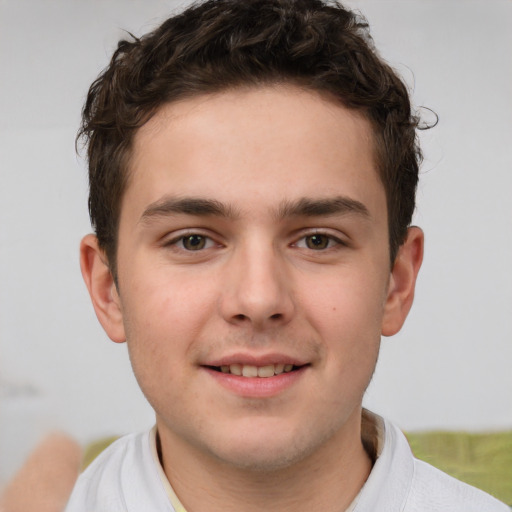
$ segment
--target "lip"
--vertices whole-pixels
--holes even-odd
[[[227,366],[234,364],[250,365],[260,367],[275,364],[291,364],[300,367],[307,365],[309,361],[304,360],[288,355],[280,353],[271,353],[259,355],[244,353],[234,353],[218,359],[210,360],[201,363],[202,366],[213,366],[218,367],[223,366]]]
[[[309,365],[304,365],[291,372],[286,372],[270,377],[263,378],[259,377],[247,377],[239,376],[228,373],[223,373],[206,366],[201,366],[201,369],[207,373],[212,379],[224,388],[233,393],[241,397],[250,398],[267,398],[275,396],[286,391],[302,379],[309,368]]]

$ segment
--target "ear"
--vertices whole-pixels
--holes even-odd
[[[408,314],[413,302],[416,280],[423,259],[424,237],[422,230],[417,227],[412,227],[408,229],[407,239],[400,247],[391,272],[386,299],[384,307],[384,314],[382,324],[382,335],[389,336],[396,334],[401,328]]]
[[[99,246],[96,236],[91,234],[84,237],[81,242],[80,249],[80,262],[82,275],[89,292],[96,315],[103,328],[112,341],[119,343],[126,341],[123,320],[121,304],[118,292],[104,252]]]

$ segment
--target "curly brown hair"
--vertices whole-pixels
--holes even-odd
[[[100,246],[106,253],[112,273],[116,278],[116,249],[121,200],[129,178],[128,166],[134,134],[165,103],[237,87],[287,83],[325,94],[349,108],[359,111],[371,122],[374,129],[376,164],[387,198],[391,263],[395,259],[399,246],[404,242],[414,209],[419,165],[422,158],[416,135],[418,120],[412,111],[406,86],[393,70],[378,56],[370,36],[366,19],[337,3],[314,0],[208,0],[190,7],[183,12],[166,20],[163,24],[147,35],[120,41],[109,65],[91,85],[83,111],[82,123],[77,140],[83,139],[87,148],[90,187],[89,212]]]

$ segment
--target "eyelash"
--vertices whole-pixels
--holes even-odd
[[[319,231],[314,231],[316,232],[305,234],[297,240],[298,241],[293,244],[294,246],[302,249],[306,249],[317,252],[327,251],[327,250],[336,248],[336,246],[348,246],[345,242],[339,238],[334,236],[331,234]],[[321,248],[319,243],[316,247],[307,246],[308,239],[312,239],[315,237],[321,238],[327,242],[327,246]],[[300,243],[303,242],[303,245]]]
[[[330,234],[319,231],[304,234],[295,242],[291,245],[300,249],[305,249],[317,252],[320,252],[335,248],[337,246],[346,246],[347,244],[341,239]],[[188,232],[165,242],[164,246],[169,247],[173,247],[179,250],[187,252],[199,252],[214,247],[216,243],[210,236],[197,232]],[[313,239],[318,236],[319,242],[316,247],[308,246],[308,241]],[[187,248],[185,245],[189,241],[200,247],[196,249]],[[322,247],[322,241],[326,242],[326,246]],[[196,239],[194,243],[194,238]]]
[[[175,247],[182,251],[189,252],[199,252],[203,250],[208,249],[214,246],[215,244],[214,240],[209,236],[196,232],[189,232],[181,235],[170,240],[165,242],[164,246],[169,247]],[[203,241],[207,247],[203,246],[196,250],[185,247],[185,242],[194,238],[195,237],[197,243]],[[181,248],[179,245],[181,242]]]

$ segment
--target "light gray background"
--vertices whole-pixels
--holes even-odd
[[[416,222],[426,231],[426,257],[417,288],[416,303],[403,331],[393,339],[384,339],[380,363],[366,399],[367,405],[408,429],[442,428],[475,430],[512,428],[512,202],[510,198],[512,187],[512,1],[493,0],[355,0],[349,3],[361,9],[370,21],[378,48],[410,85],[416,106],[427,105],[441,116],[438,127],[421,135],[426,156],[419,189]],[[74,138],[86,89],[107,62],[124,28],[140,36],[183,2],[149,0],[0,0],[0,481],[10,474],[41,434],[56,426],[85,441],[101,435],[120,434],[150,426],[154,418],[132,375],[125,347],[109,342],[96,320],[78,268],[78,243],[90,229],[86,209],[87,188],[84,164],[74,153]]]

